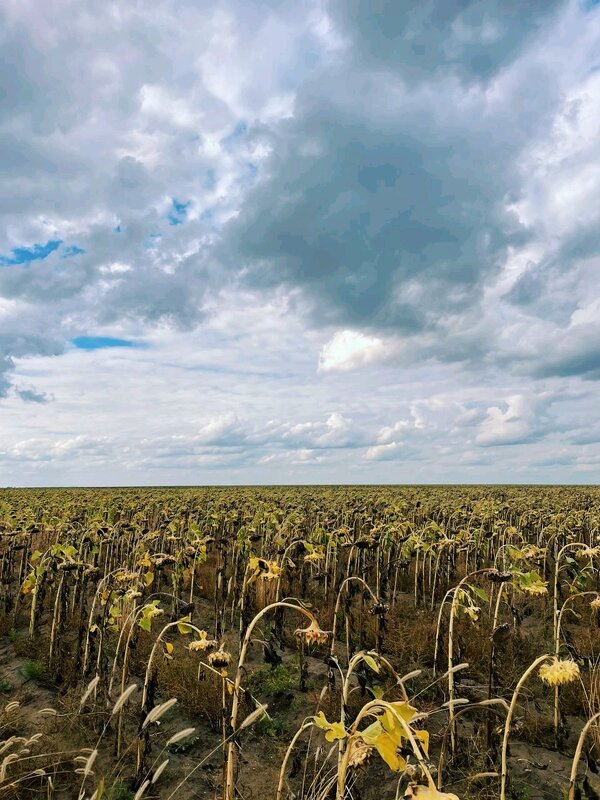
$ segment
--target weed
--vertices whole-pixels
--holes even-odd
[[[297,667],[289,667],[284,664],[280,664],[272,668],[267,665],[259,667],[250,677],[248,681],[248,687],[252,693],[260,697],[273,698],[277,698],[297,688],[299,671]]]
[[[16,642],[21,638],[22,634],[22,632],[13,627],[9,630],[8,635],[9,641],[14,644]]]
[[[136,793],[123,783],[118,782],[115,783],[105,791],[104,796],[105,800],[133,800]]]
[[[284,735],[286,731],[285,723],[281,716],[276,714],[269,717],[263,717],[253,725],[253,732],[256,737],[278,738]]]
[[[44,667],[41,662],[34,660],[28,660],[24,662],[19,671],[25,681],[40,681],[44,674]]]

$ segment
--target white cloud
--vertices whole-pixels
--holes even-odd
[[[550,399],[544,396],[532,397],[527,397],[523,395],[513,395],[506,398],[504,411],[500,406],[494,406],[487,409],[487,416],[480,426],[479,431],[475,439],[476,443],[483,446],[523,444],[533,440],[544,434],[547,421],[547,413]]]
[[[368,448],[366,452],[366,459],[372,461],[377,461],[394,460],[402,456],[403,451],[405,448],[402,442],[391,441],[385,444],[377,445]]]
[[[392,357],[399,349],[397,344],[386,342],[380,338],[372,336],[354,330],[343,330],[335,333],[331,340],[322,347],[319,359],[319,369],[323,371],[352,370],[373,363],[382,362]]]

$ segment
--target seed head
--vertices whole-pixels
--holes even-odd
[[[276,561],[265,561],[266,566],[267,568],[261,572],[260,577],[263,580],[278,580],[281,572],[281,568]]]
[[[370,613],[376,616],[384,616],[388,612],[390,607],[389,604],[380,601],[373,604],[370,609]]]
[[[366,763],[372,754],[373,748],[362,741],[358,739],[351,739],[349,759],[348,763],[350,767],[358,767]]]
[[[204,630],[199,631],[199,639],[192,641],[188,646],[189,651],[204,651],[212,648],[217,647],[217,641],[208,639],[208,633]]]
[[[330,632],[323,631],[319,626],[316,620],[312,620],[310,624],[307,628],[299,629],[295,630],[295,636],[301,641],[308,645],[317,644],[325,644],[329,638]]]
[[[208,664],[216,669],[225,669],[230,663],[232,658],[231,654],[223,649],[223,644],[217,651],[209,654],[208,659]]]
[[[512,574],[509,572],[501,572],[496,569],[490,569],[487,574],[489,580],[494,583],[502,583],[510,581],[512,578]]]
[[[540,668],[539,675],[543,682],[552,686],[556,686],[573,682],[579,677],[580,672],[579,667],[573,660],[569,659],[561,660],[557,658],[553,658],[552,662],[543,664]]]

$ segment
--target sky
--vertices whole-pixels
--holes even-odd
[[[600,462],[600,3],[589,0],[178,0],[0,0],[0,486],[295,483],[599,483]]]

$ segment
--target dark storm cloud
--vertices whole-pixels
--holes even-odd
[[[530,234],[507,207],[507,197],[517,198],[520,185],[515,160],[525,140],[550,120],[557,99],[552,87],[536,89],[540,103],[535,119],[512,108],[516,97],[527,101],[533,89],[517,84],[502,102],[494,103],[480,90],[466,96],[451,80],[416,93],[395,85],[396,76],[366,73],[362,65],[354,65],[303,90],[293,119],[280,125],[267,178],[260,182],[224,235],[229,260],[248,269],[248,279],[256,286],[282,284],[303,289],[319,321],[409,332],[435,327],[446,315],[476,309],[484,284],[498,272],[509,246],[523,246]]]
[[[302,290],[297,305],[318,325],[345,326],[385,336],[413,337],[412,357],[477,364],[494,361],[494,340],[501,337],[501,301],[554,325],[553,342],[566,330],[565,355],[550,360],[539,339],[537,354],[527,359],[529,375],[596,375],[595,346],[581,326],[569,327],[571,316],[589,301],[590,286],[580,268],[581,260],[600,253],[596,216],[568,230],[538,261],[530,264],[492,308],[484,296],[512,255],[530,244],[547,246],[541,224],[521,218],[516,210],[523,199],[541,188],[529,185],[529,170],[544,162],[532,147],[554,133],[547,146],[548,158],[558,160],[562,120],[575,122],[583,101],[568,101],[572,82],[586,77],[585,56],[568,79],[550,54],[567,52],[569,24],[586,25],[585,13],[573,4],[550,2],[337,2],[329,6],[335,31],[347,44],[337,61],[300,89],[293,117],[273,130],[273,153],[263,176],[223,235],[225,259],[240,268],[253,287],[283,286]],[[517,351],[497,364],[523,363]],[[569,153],[572,171],[580,165]],[[561,13],[564,21],[551,28]]]
[[[499,207],[496,182],[476,169],[480,155],[474,150],[461,153],[460,141],[421,141],[416,130],[397,128],[386,133],[325,107],[311,109],[285,130],[286,141],[273,166],[273,177],[258,188],[224,238],[250,269],[250,279],[257,284],[288,283],[306,288],[317,303],[317,311],[327,320],[395,328],[414,331],[425,326],[433,305],[440,302],[447,310],[456,310],[471,304],[478,294],[480,272],[494,269],[507,244],[521,237],[514,220]],[[314,138],[320,154],[301,156],[303,142]],[[426,283],[428,288],[426,300],[420,292]]]

